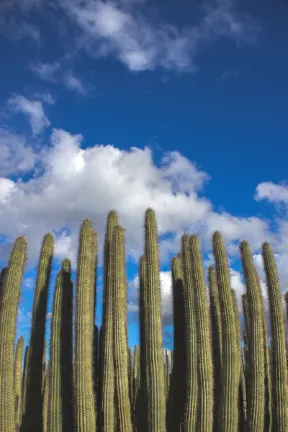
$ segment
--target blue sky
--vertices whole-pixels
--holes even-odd
[[[118,211],[120,223],[126,228],[127,271],[129,282],[129,344],[138,343],[137,310],[137,263],[143,251],[143,225],[145,209],[151,206],[155,209],[159,226],[164,336],[164,345],[171,348],[173,341],[171,329],[170,258],[179,252],[181,235],[185,232],[197,233],[201,239],[206,268],[211,261],[211,233],[218,228],[223,233],[230,259],[233,285],[239,298],[244,289],[238,250],[239,240],[249,240],[265,288],[260,253],[262,241],[269,240],[275,250],[283,292],[288,282],[285,261],[288,257],[286,236],[288,232],[287,214],[288,198],[287,176],[288,40],[287,19],[288,7],[285,2],[233,0],[154,2],[142,0],[120,0],[113,2],[65,0],[2,0],[0,7],[0,200],[1,268],[7,261],[12,243],[20,233],[28,237],[29,251],[20,304],[18,331],[28,342],[36,264],[43,235],[52,230],[56,237],[54,276],[63,258],[68,257],[75,261],[79,228],[83,218],[91,218],[100,238],[100,278],[105,221],[110,208]],[[98,320],[101,316],[101,279],[99,279]],[[50,313],[54,279],[52,277],[49,306]]]

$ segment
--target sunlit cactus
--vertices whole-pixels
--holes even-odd
[[[15,414],[16,426],[16,430],[20,430],[19,429],[21,422],[21,404],[22,376],[21,372],[22,368],[22,361],[24,345],[24,338],[22,335],[18,340],[17,342],[15,358],[15,373],[14,377],[15,395]]]
[[[24,237],[18,237],[15,242],[9,260],[9,264],[2,283],[1,293],[0,316],[0,431],[14,432],[16,430],[15,407],[14,378],[14,347],[15,339],[17,314],[20,289],[26,257],[27,242]]]

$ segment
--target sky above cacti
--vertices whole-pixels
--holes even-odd
[[[138,343],[137,309],[138,261],[143,252],[144,212],[150,206],[157,214],[160,254],[164,346],[171,348],[173,341],[172,323],[170,261],[180,250],[181,235],[186,231],[200,235],[206,269],[213,261],[211,254],[211,234],[217,229],[223,233],[230,259],[232,284],[239,300],[244,288],[239,259],[239,240],[249,240],[265,291],[260,251],[263,240],[271,242],[276,258],[283,293],[288,287],[287,213],[288,203],[287,169],[288,143],[288,88],[287,84],[288,6],[284,0],[255,0],[252,4],[246,0],[169,1],[127,0],[110,1],[90,0],[1,0],[0,6],[0,268],[7,263],[12,243],[21,233],[28,237],[28,257],[19,307],[18,335],[23,334],[28,343],[37,260],[43,236],[48,230],[55,233],[55,256],[48,309],[47,338],[49,331],[54,278],[62,259],[69,257],[75,268],[79,227],[84,218],[90,218],[99,236],[99,256],[97,322],[101,322],[103,239],[107,213],[112,209],[116,210],[125,229],[128,285],[129,344]]]

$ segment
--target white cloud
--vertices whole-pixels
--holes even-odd
[[[21,22],[13,20],[12,18],[5,19],[4,14],[0,17],[0,33],[4,34],[4,36],[9,38],[13,40],[17,40],[28,37],[34,41],[38,45],[40,45],[40,33],[39,29],[32,24],[24,20],[21,21]],[[0,15],[2,11],[0,2]]]
[[[286,184],[280,185],[270,182],[263,182],[258,185],[256,189],[256,193],[255,198],[258,200],[262,200],[266,199],[272,203],[283,203],[287,205],[288,205],[288,185]]]
[[[259,29],[249,16],[238,14],[235,9],[234,0],[220,0],[212,2],[202,10],[203,15],[198,25],[183,28],[179,28],[168,23],[155,20],[147,7],[145,15],[135,4],[129,2],[128,8],[126,2],[107,2],[88,0],[83,1],[62,1],[63,8],[81,30],[80,45],[85,47],[88,52],[100,56],[113,55],[133,71],[152,70],[159,67],[167,69],[185,70],[196,71],[195,57],[205,44],[215,41],[220,37],[232,38],[238,43],[255,41]]]
[[[82,95],[86,95],[88,93],[89,89],[87,85],[82,81],[74,75],[74,73],[70,70],[68,70],[63,76],[63,82],[66,87],[67,88],[76,92]]]
[[[51,63],[31,62],[28,67],[33,73],[43,80],[48,81],[54,81],[58,78],[56,78],[56,74],[60,69],[60,63],[56,62]]]
[[[27,116],[30,122],[30,126],[32,131],[34,135],[41,133],[43,129],[49,126],[50,122],[45,114],[42,102],[38,100],[30,100],[21,95],[14,94],[8,101],[8,105],[13,112],[17,113],[21,113]]]

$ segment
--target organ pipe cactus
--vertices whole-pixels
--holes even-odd
[[[239,354],[237,348],[237,338],[235,324],[233,302],[231,291],[231,287],[228,262],[225,249],[224,243],[220,233],[216,231],[213,236],[213,251],[215,259],[216,272],[220,306],[222,321],[222,355],[221,388],[219,414],[219,430],[225,432],[238,432],[238,400],[240,369],[238,359]]]
[[[28,371],[29,365],[29,346],[26,346],[25,350],[24,359],[24,364],[22,382],[22,388],[21,392],[22,396],[21,401],[21,411],[22,419],[25,413],[26,400],[27,388],[28,373],[30,372]]]
[[[92,255],[91,251],[92,239],[92,225],[90,220],[86,219],[82,224],[79,239],[78,263],[77,270],[76,303],[76,318],[75,341],[75,377],[74,381],[75,413],[76,430],[83,432],[95,432],[96,428],[96,419],[95,402],[93,386],[93,366],[92,362],[93,350],[93,320],[91,304],[91,300],[92,296],[91,291],[92,287],[91,280],[91,265]]]
[[[21,422],[21,380],[22,382],[21,377],[22,361],[24,345],[24,338],[22,335],[18,340],[17,342],[15,358],[15,375],[14,379],[15,393],[15,412],[16,430],[20,430],[19,429]]]
[[[33,430],[41,432],[43,427],[42,415],[43,411],[42,406],[43,401],[42,394],[43,357],[47,304],[48,293],[54,244],[54,239],[52,234],[48,232],[44,237],[40,254],[34,299],[32,315],[32,325],[30,342],[29,371],[27,386],[26,404],[25,413],[21,427],[21,432],[30,432]]]
[[[260,287],[258,283],[256,271],[249,245],[247,242],[243,241],[240,246],[243,269],[246,284],[247,296],[247,303],[249,311],[249,329],[248,333],[249,343],[249,395],[247,411],[247,425],[249,432],[260,432],[264,431],[265,408],[265,371],[263,331],[263,311],[262,307]]]
[[[20,289],[26,257],[26,252],[27,244],[26,239],[22,237],[18,237],[15,242],[10,257],[9,264],[2,283],[1,293],[0,316],[0,407],[0,431],[14,432],[16,430],[15,413],[14,374],[14,349],[16,326],[17,313]]]
[[[160,281],[159,267],[158,246],[156,217],[153,210],[150,208],[146,211],[145,218],[145,254],[147,262],[147,284],[146,288],[147,292],[147,301],[148,305],[147,312],[147,319],[145,319],[146,331],[146,378],[148,393],[148,432],[164,432],[165,428],[166,406],[162,344],[161,313],[161,304]]]
[[[272,368],[273,384],[272,388],[273,392],[273,430],[280,432],[288,431],[288,413],[287,368],[286,335],[285,331],[284,318],[282,306],[281,293],[274,256],[270,246],[268,243],[264,243],[262,247],[262,253],[265,271],[269,302],[271,322],[272,342],[271,352],[272,356]]]
[[[200,388],[198,402],[198,408],[197,431],[202,432],[212,432],[213,428],[213,370],[210,331],[211,333],[211,326],[206,294],[206,286],[199,239],[196,235],[190,237],[191,255],[192,284],[194,291],[195,313],[195,322],[197,330],[197,348],[198,378]]]

